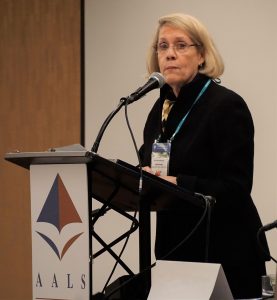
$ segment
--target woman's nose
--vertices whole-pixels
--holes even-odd
[[[169,59],[175,59],[176,57],[176,50],[175,48],[171,46],[171,47],[168,48],[166,54],[166,58]]]

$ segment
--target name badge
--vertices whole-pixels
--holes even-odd
[[[167,176],[168,174],[169,168],[169,164],[171,147],[171,143],[158,143],[154,142],[152,146],[151,163],[151,168],[156,174],[156,172],[160,172],[160,176]]]

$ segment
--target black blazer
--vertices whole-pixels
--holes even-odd
[[[250,195],[252,186],[253,174],[254,140],[254,126],[248,107],[242,98],[232,91],[212,81],[208,88],[190,112],[185,122],[172,143],[170,160],[169,175],[177,176],[177,184],[191,191],[216,197],[216,202],[212,215],[209,251],[209,261],[217,263],[237,263],[268,259],[259,249],[256,238],[258,230],[262,225],[258,213]],[[181,120],[186,113],[209,78],[203,75],[198,74],[192,82],[183,87],[177,99],[166,84],[161,90],[161,95],[154,105],[148,116],[144,130],[144,143],[140,150],[143,166],[150,165],[152,143],[161,133],[161,119],[162,105],[166,97],[176,101],[167,119],[165,132],[162,136],[164,141],[170,138]],[[157,212],[156,242],[155,251],[157,259],[161,259],[174,247],[184,239],[198,221],[203,212],[197,208],[189,205],[185,211],[171,212]],[[205,238],[206,226],[204,222],[191,238],[165,259],[188,261],[205,261]],[[263,236],[264,247],[268,250],[265,236]]]

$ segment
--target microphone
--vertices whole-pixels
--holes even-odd
[[[156,72],[155,72],[150,75],[149,79],[145,85],[139,88],[133,93],[130,96],[121,98],[118,107],[108,115],[101,127],[93,146],[91,149],[91,152],[97,153],[100,142],[104,133],[104,132],[112,119],[116,114],[125,104],[129,104],[139,99],[147,93],[152,90],[156,88],[161,88],[165,83],[164,77],[160,73]]]
[[[264,239],[265,239],[265,232],[274,228],[277,228],[277,220],[274,221],[264,226],[260,227],[257,233],[257,238],[258,244],[261,249],[266,255],[267,257],[271,259],[275,262],[277,263],[277,260],[273,257],[270,254],[269,249],[266,249],[265,243],[266,243]],[[262,244],[261,237],[263,238],[263,242]],[[263,233],[263,237],[262,235]]]
[[[262,231],[266,231],[270,230],[274,228],[277,228],[277,220],[275,220],[275,221],[264,226],[259,229]]]
[[[148,81],[141,87],[140,87],[133,93],[127,98],[129,104],[135,101],[136,101],[145,95],[150,91],[157,88],[161,88],[165,83],[165,80],[162,74],[158,72],[155,72],[151,74]]]

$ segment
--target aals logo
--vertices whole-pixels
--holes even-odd
[[[44,222],[49,223],[55,226],[59,232],[60,235],[62,230],[66,225],[73,223],[83,223],[69,195],[59,174],[57,174],[53,184],[38,218],[36,222]],[[36,231],[47,243],[52,249],[58,257],[61,260],[67,251],[83,232],[73,235],[63,246],[60,250],[51,238],[41,232]]]

